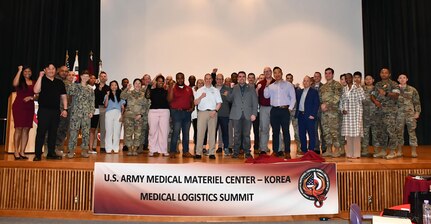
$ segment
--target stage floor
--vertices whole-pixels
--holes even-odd
[[[130,163],[151,163],[170,164],[198,162],[216,164],[241,164],[245,162],[245,158],[235,159],[217,153],[215,161],[204,156],[200,161],[192,158],[182,158],[180,153],[173,159],[166,157],[148,157],[147,153],[131,157],[124,153],[114,154],[99,153],[88,158],[77,157],[73,159],[51,160],[43,159],[39,162],[32,162],[34,154],[28,154],[30,160],[14,160],[13,154],[4,153],[4,146],[0,146],[0,169],[3,173],[3,183],[4,195],[4,200],[0,200],[0,216],[27,217],[48,217],[66,219],[73,219],[104,220],[143,221],[164,222],[216,222],[277,222],[309,220],[318,220],[319,215],[301,216],[249,217],[181,217],[171,216],[167,217],[151,216],[131,216],[93,215],[92,210],[92,199],[91,194],[87,195],[85,200],[81,200],[78,206],[73,203],[73,199],[67,198],[67,194],[47,194],[55,191],[56,187],[65,185],[66,189],[75,189],[80,192],[92,192],[92,178],[95,162]],[[341,220],[349,219],[349,207],[351,203],[358,203],[365,214],[378,214],[385,208],[402,203],[402,198],[404,178],[410,173],[431,174],[431,146],[422,146],[418,147],[419,158],[410,158],[410,147],[406,146],[403,149],[404,157],[390,160],[379,158],[370,158],[348,159],[344,157],[336,158],[325,158],[327,163],[337,163],[337,180],[339,192],[339,214],[329,215],[332,219]],[[30,190],[42,195],[52,196],[53,200],[43,203],[38,200],[31,200],[19,195],[28,195]],[[32,188],[15,187],[22,182],[28,182],[35,175],[45,177],[32,184]],[[295,151],[296,145],[290,146]],[[291,156],[295,158],[294,151]],[[189,148],[194,148],[192,143]]]
[[[69,159],[65,157],[61,160],[47,160],[44,158],[39,162],[32,162],[34,154],[28,154],[29,160],[15,160],[13,154],[9,153],[0,153],[1,167],[20,167],[57,168],[80,169],[86,169],[93,170],[95,162],[128,163],[153,163],[168,164],[187,163],[200,162],[216,164],[238,164],[246,162],[244,158],[234,159],[230,157],[226,157],[221,153],[216,153],[216,159],[212,160],[205,156],[198,160],[191,158],[182,158],[182,154],[177,154],[176,158],[163,157],[162,155],[155,157],[148,157],[148,150],[137,156],[128,156],[121,151],[117,154],[99,153],[99,146],[97,149],[98,153],[92,155],[88,158],[81,158],[79,155],[81,149],[77,148],[77,155],[74,159]],[[352,159],[343,157],[335,158],[325,157],[326,162],[333,162],[337,163],[337,170],[363,170],[386,169],[400,169],[417,168],[415,169],[431,168],[431,146],[420,146],[417,148],[419,157],[415,158],[410,157],[411,151],[409,146],[403,146],[404,157],[389,160],[381,158],[374,158],[362,157],[358,159]],[[291,148],[292,152],[291,154],[292,158],[296,158],[296,145],[292,144]],[[4,152],[4,147],[2,144],[0,151]],[[194,148],[192,143],[189,148]],[[254,155],[255,158],[260,155]]]

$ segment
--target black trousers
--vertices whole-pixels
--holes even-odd
[[[259,141],[259,122],[260,116],[259,118],[259,113],[257,113],[256,121],[252,122],[254,137],[254,142],[253,147],[255,150],[259,149],[260,144]]]
[[[273,147],[273,152],[278,152],[280,139],[279,140],[280,134],[280,128],[282,129],[283,133],[283,138],[285,146],[285,151],[286,153],[290,153],[290,142],[291,142],[289,130],[290,118],[290,114],[289,109],[285,108],[278,108],[274,107],[271,109],[270,116],[270,121],[273,133],[272,143]]]
[[[45,139],[46,132],[48,134],[47,144],[48,146],[48,155],[55,155],[55,146],[57,134],[57,130],[59,125],[60,117],[60,109],[55,109],[39,108],[37,113],[38,117],[38,125],[36,134],[35,149],[35,155],[39,158],[42,154],[42,149]]]

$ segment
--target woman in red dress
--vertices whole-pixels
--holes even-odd
[[[32,72],[30,67],[18,66],[18,71],[13,81],[13,86],[15,87],[17,95],[14,102],[12,106],[12,110],[14,119],[14,126],[15,130],[14,135],[14,149],[15,147],[14,156],[15,160],[24,159],[29,159],[25,155],[25,149],[27,145],[29,136],[29,129],[33,127],[34,105],[34,99],[33,82],[31,79]]]

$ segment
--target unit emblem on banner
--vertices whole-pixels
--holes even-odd
[[[299,181],[298,188],[302,196],[309,200],[314,201],[315,207],[319,208],[323,206],[323,202],[327,199],[326,195],[329,191],[330,185],[330,181],[328,175],[321,169],[314,168],[306,171],[300,176]]]

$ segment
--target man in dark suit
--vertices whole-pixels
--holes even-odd
[[[297,152],[297,155],[300,155],[304,153],[308,150],[314,150],[315,146],[315,132],[316,120],[320,104],[319,99],[318,91],[313,88],[310,88],[311,84],[311,79],[309,76],[305,76],[303,82],[304,89],[298,90],[296,95],[297,97],[297,102],[296,117],[298,118],[299,134],[300,139],[301,143],[301,152]],[[309,137],[309,143],[307,148],[307,140],[306,136],[307,132]]]
[[[239,154],[239,149],[241,145],[241,137],[243,140],[243,148],[245,153],[245,157],[248,158],[252,157],[250,150],[251,145],[250,138],[251,123],[256,120],[258,105],[257,97],[255,89],[246,83],[246,73],[242,71],[238,73],[238,84],[233,87],[232,93],[228,95],[228,101],[233,103],[232,105],[229,118],[232,120],[234,127],[234,152],[231,158],[238,158]]]
[[[315,129],[315,136],[316,140],[315,149],[314,149],[317,154],[321,154],[320,153],[321,150],[323,154],[324,153],[326,152],[326,144],[323,137],[323,130],[321,124],[321,110],[319,106],[319,111],[317,116],[315,120],[316,124]],[[314,83],[312,84],[312,88],[316,89],[319,93],[321,86],[322,88],[323,84],[321,81],[321,73],[319,72],[315,72],[314,75]],[[320,136],[319,134],[320,132]]]

